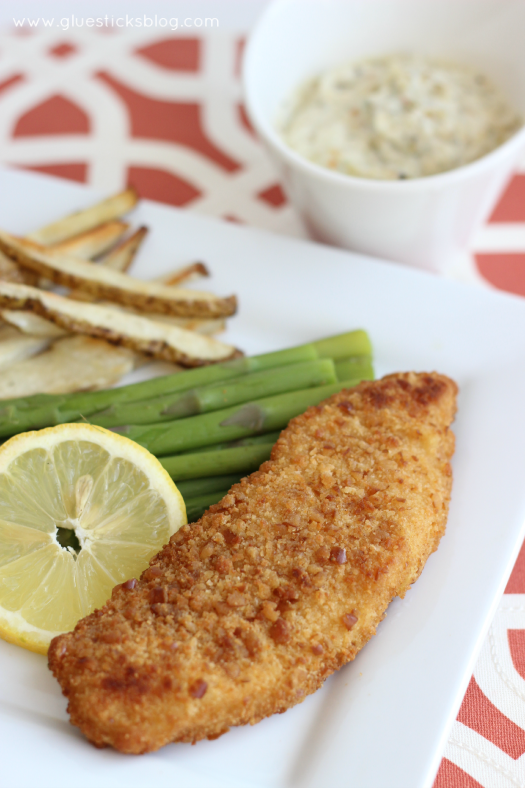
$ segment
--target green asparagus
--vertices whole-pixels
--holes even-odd
[[[357,355],[369,355],[371,351],[370,341],[365,331],[358,330],[292,348],[203,367],[130,385],[100,391],[58,395],[39,395],[2,401],[0,408],[0,437],[5,437],[24,431],[74,421],[110,407],[113,403],[147,400],[175,392],[181,392],[215,382],[239,377],[248,373],[320,358],[332,358],[336,360]]]
[[[199,519],[206,510],[212,505],[219,502],[227,493],[229,489],[226,489],[221,491],[210,493],[185,500],[188,523],[192,523]]]
[[[374,370],[372,360],[370,356],[361,356],[340,360],[335,362],[335,370],[339,381],[354,379],[374,380]]]
[[[223,449],[160,458],[160,462],[173,479],[180,480],[194,479],[203,476],[216,476],[237,473],[250,473],[255,470],[265,461],[269,458],[274,443]]]
[[[218,443],[213,445],[213,450],[232,448],[243,446],[250,446],[268,443],[275,444],[280,435],[281,430],[276,430],[276,431],[265,433],[258,435],[250,435],[236,440]],[[206,452],[210,450],[210,446],[203,446],[199,448],[195,448],[179,453],[181,456],[189,454]]]
[[[128,424],[138,425],[170,421],[216,410],[256,399],[290,391],[334,383],[338,380],[332,359],[320,359],[247,374],[232,381],[224,381],[207,386],[191,389],[187,392],[168,395],[143,402],[131,403],[116,403],[106,410],[92,415],[88,418],[90,423],[108,428]]]
[[[190,449],[238,439],[250,435],[273,431],[284,428],[290,419],[342,389],[356,385],[358,381],[354,380],[268,397],[245,404],[175,421],[152,425],[115,427],[116,431],[137,442],[159,457],[179,453]]]
[[[199,496],[222,491],[228,489],[243,478],[247,474],[231,474],[227,475],[199,478],[180,481],[174,480],[179,491],[185,500]]]

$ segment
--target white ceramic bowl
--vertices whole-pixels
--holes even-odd
[[[301,213],[313,236],[325,242],[435,271],[445,271],[451,260],[466,250],[473,232],[491,211],[525,146],[525,127],[491,153],[467,165],[429,177],[400,181],[383,181],[347,176],[318,166],[293,151],[282,140],[274,127],[282,104],[302,82],[328,68],[350,60],[404,51],[424,54],[474,66],[493,80],[510,102],[525,118],[525,3],[519,0],[276,0],[265,10],[250,38],[244,60],[244,88],[249,117],[277,163],[290,198]]]

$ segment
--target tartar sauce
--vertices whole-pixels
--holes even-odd
[[[493,150],[506,140],[524,123],[486,76],[466,66],[413,55],[395,54],[346,64],[330,70],[302,85],[283,110],[279,130],[286,143],[297,152],[315,163],[345,174],[376,179],[398,179],[422,177],[450,170],[475,160]]]

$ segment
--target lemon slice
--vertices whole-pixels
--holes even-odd
[[[0,447],[0,637],[36,652],[46,653],[51,639],[59,633],[73,629],[78,620],[104,604],[116,584],[140,575],[150,560],[178,529],[187,522],[184,502],[174,483],[155,457],[132,441],[102,428],[86,424],[66,424],[13,437]]]

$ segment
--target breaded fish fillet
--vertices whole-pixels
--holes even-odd
[[[71,719],[97,747],[109,745],[125,753],[145,753],[174,741],[187,742],[218,737],[234,725],[253,724],[272,713],[285,711],[321,686],[328,675],[353,658],[374,633],[392,597],[405,595],[444,533],[450,494],[454,437],[449,428],[455,413],[456,384],[440,374],[396,374],[340,393],[292,420],[274,447],[270,461],[234,487],[194,525],[183,527],[153,560],[140,579],[119,585],[104,608],[81,620],[73,632],[53,639],[48,661],[68,700]]]

